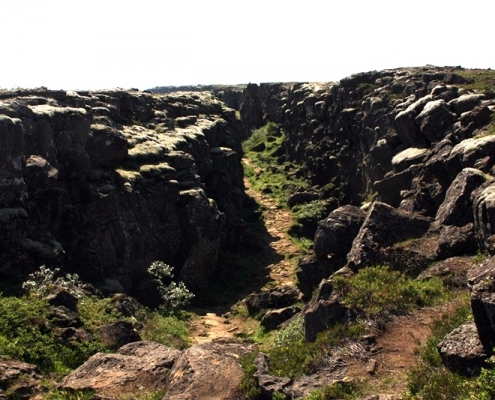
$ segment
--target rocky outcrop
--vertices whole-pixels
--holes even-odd
[[[43,377],[36,366],[26,363],[13,360],[2,360],[0,362],[0,398],[5,399],[9,398],[22,399],[30,399],[40,395],[42,391],[40,387],[40,383]]]
[[[194,346],[184,351],[171,370],[168,384],[169,388],[164,399],[171,400],[202,398],[207,398],[228,400],[237,398],[239,385],[243,376],[243,371],[238,361],[239,357],[253,350],[250,346],[233,342],[223,342],[221,343],[210,343]]]
[[[209,93],[174,93],[161,96],[135,91],[71,92],[40,90],[2,92],[0,98],[0,265],[0,272],[4,278],[22,280],[41,264],[56,265],[69,272],[77,272],[81,278],[94,284],[104,292],[129,292],[137,295],[145,293],[149,301],[154,294],[147,289],[146,269],[153,260],[160,260],[174,267],[177,277],[193,290],[204,288],[216,267],[219,251],[223,247],[238,243],[243,225],[240,215],[243,193],[242,150],[240,146],[241,126],[234,112]]]
[[[298,272],[302,291],[307,295],[324,278],[347,263],[355,268],[382,262],[403,271],[417,275],[433,261],[480,252],[492,253],[494,248],[490,207],[492,174],[495,163],[493,156],[492,116],[495,110],[495,101],[491,93],[479,93],[467,88],[469,70],[427,66],[422,68],[407,68],[359,73],[335,83],[262,84],[249,86],[244,93],[241,114],[246,129],[252,129],[270,121],[277,123],[284,132],[285,140],[277,160],[297,165],[297,177],[309,180],[312,194],[323,200],[332,199],[341,207],[359,207],[367,200],[373,199],[375,203],[368,213],[368,222],[354,224],[352,233],[330,214],[328,222],[320,221],[315,238],[314,257],[305,257]],[[313,278],[318,273],[327,275]]]
[[[249,346],[233,342],[211,343],[194,346],[182,352],[154,342],[136,342],[121,347],[116,353],[110,354],[98,353],[61,381],[58,388],[65,390],[79,390],[92,389],[100,396],[111,399],[118,399],[142,393],[165,393],[163,399],[183,399],[206,398],[232,400],[237,398],[239,386],[244,372],[238,362],[239,357],[254,349]]]

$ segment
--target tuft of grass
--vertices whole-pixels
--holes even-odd
[[[343,303],[348,307],[364,315],[368,318],[374,319],[392,314],[398,315],[406,313],[415,307],[433,305],[446,298],[447,292],[440,279],[434,278],[424,281],[417,281],[410,278],[398,271],[392,271],[386,266],[377,266],[362,269],[355,275],[350,278],[342,277],[335,277],[334,286],[343,295]]]
[[[140,334],[143,340],[158,342],[167,346],[181,350],[186,348],[191,345],[187,323],[187,315],[184,313],[179,313],[171,315],[164,315],[157,311],[150,313],[145,320],[141,329]]]

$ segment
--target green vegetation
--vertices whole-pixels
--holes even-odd
[[[244,375],[239,388],[242,395],[243,399],[256,399],[261,395],[261,391],[257,384],[254,374],[258,371],[257,370],[254,362],[258,352],[252,352],[242,357],[241,357],[239,361],[244,371]]]
[[[371,319],[383,318],[390,314],[403,314],[418,306],[426,306],[433,305],[441,300],[446,298],[447,294],[440,279],[435,278],[424,281],[417,281],[409,278],[397,271],[391,271],[388,267],[382,266],[364,268],[350,278],[336,277],[333,282],[335,288],[342,293],[344,305],[357,311]]]
[[[484,93],[488,95],[495,95],[495,71],[493,70],[464,69],[459,69],[454,72],[463,77],[469,81],[467,84],[463,84],[459,85],[468,89],[475,90]]]
[[[335,399],[346,400],[351,400],[361,398],[357,396],[361,393],[357,384],[350,380],[344,380],[335,383],[335,384],[328,386],[322,388],[312,392],[305,400],[331,400]]]
[[[471,310],[469,296],[460,296],[458,304],[454,310],[440,319],[436,320],[432,325],[432,333],[426,342],[418,351],[421,362],[409,372],[408,383],[409,395],[411,399],[420,398],[425,400],[442,399],[472,399],[474,381],[471,379],[462,377],[449,371],[444,367],[436,346],[446,335],[459,326],[471,320]]]
[[[156,311],[154,312],[150,312],[145,319],[140,334],[143,340],[158,342],[172,348],[181,349],[185,349],[191,345],[187,323],[188,315],[184,313],[172,315],[164,315]]]
[[[61,374],[66,373],[80,365],[96,352],[105,350],[104,346],[95,339],[89,339],[82,342],[73,341],[69,343],[64,343],[57,337],[54,322],[54,317],[50,315],[49,306],[45,300],[34,297],[0,297],[0,356],[21,360],[37,365],[43,372],[55,372]]]
[[[283,144],[285,137],[283,133],[277,125],[270,122],[262,128],[254,130],[252,134],[243,144],[243,148],[251,164],[244,165],[245,175],[248,179],[253,189],[268,194],[272,197],[283,207],[288,207],[287,204],[288,197],[298,189],[309,187],[309,183],[297,177],[292,173],[298,169],[292,163],[283,161]]]
[[[180,310],[187,306],[194,296],[194,294],[190,292],[182,281],[178,283],[172,280],[174,277],[173,272],[173,268],[161,261],[154,261],[148,269],[148,273],[152,276],[162,300],[160,307],[161,312],[165,314],[170,314]],[[169,281],[166,284],[163,280]]]

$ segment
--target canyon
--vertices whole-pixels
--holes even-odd
[[[227,253],[243,247],[250,230],[245,214],[251,198],[246,193],[243,143],[257,129],[271,125],[280,144],[270,155],[270,171],[254,170],[255,178],[274,172],[286,176],[282,186],[291,188],[286,204],[266,203],[277,188],[267,186],[260,195],[273,218],[301,206],[318,205],[320,213],[296,216],[293,225],[278,233],[270,231],[271,238],[287,233],[313,242],[294,262],[281,263],[285,252],[293,260],[296,249],[285,247],[274,250],[280,263],[265,257],[258,267],[269,277],[242,300],[252,314],[263,312],[262,323],[267,329],[280,328],[298,316],[303,318],[305,340],[314,341],[317,334],[348,315],[333,287],[331,276],[355,273],[370,266],[383,265],[417,279],[435,276],[470,291],[474,322],[445,338],[440,350],[445,364],[458,373],[476,375],[492,352],[495,333],[493,293],[495,242],[494,199],[495,181],[495,80],[491,71],[429,66],[365,72],[331,83],[268,83],[226,87],[153,90],[54,91],[43,88],[0,92],[0,279],[17,286],[43,264],[78,276],[104,297],[124,293],[146,305],[156,306],[160,299],[146,268],[157,259],[173,267],[176,278],[199,295],[222,275]],[[238,340],[229,325],[223,334],[181,351],[155,343],[130,339],[114,353],[95,355],[61,382],[61,388],[74,391],[91,388],[106,398],[116,398],[140,385],[167,390],[164,399],[209,398],[233,399],[241,396],[238,390],[244,372],[237,360],[256,349],[251,342]],[[276,392],[293,399],[308,396],[311,390],[342,379],[344,370],[322,371],[295,380],[268,374],[268,361],[258,356],[256,376],[263,398],[274,398]],[[37,376],[34,367],[21,365],[22,374]],[[218,324],[224,317],[218,313],[209,316]],[[265,152],[266,144],[253,151]],[[473,261],[478,254],[484,262]],[[137,384],[131,376],[141,377]]]

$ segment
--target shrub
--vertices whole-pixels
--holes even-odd
[[[29,298],[0,297],[0,355],[25,361],[37,365],[43,372],[52,372],[65,373],[78,366],[93,354],[103,350],[103,346],[94,340],[90,340],[82,343],[75,342],[67,346],[59,341],[51,329],[48,303],[44,300],[34,297]]]
[[[79,285],[79,276],[76,274],[68,274],[64,277],[58,277],[55,279],[56,274],[59,272],[59,268],[51,269],[42,264],[39,270],[29,275],[29,279],[22,284],[22,288],[32,295],[43,297],[47,292],[50,287],[56,285],[64,288],[70,292],[74,292],[74,289]]]
[[[144,322],[143,327],[140,331],[140,334],[143,340],[158,342],[172,348],[181,349],[187,348],[190,344],[189,335],[189,331],[184,317],[181,318],[176,315],[171,315],[165,316],[158,312],[153,312],[148,315]]]
[[[162,312],[169,313],[173,313],[187,306],[194,296],[186,287],[183,282],[170,281],[174,278],[173,272],[173,268],[161,261],[154,261],[148,269],[148,273],[152,276],[157,286],[157,289],[161,297],[162,301],[160,308]],[[164,280],[170,280],[169,284],[165,284]]]

